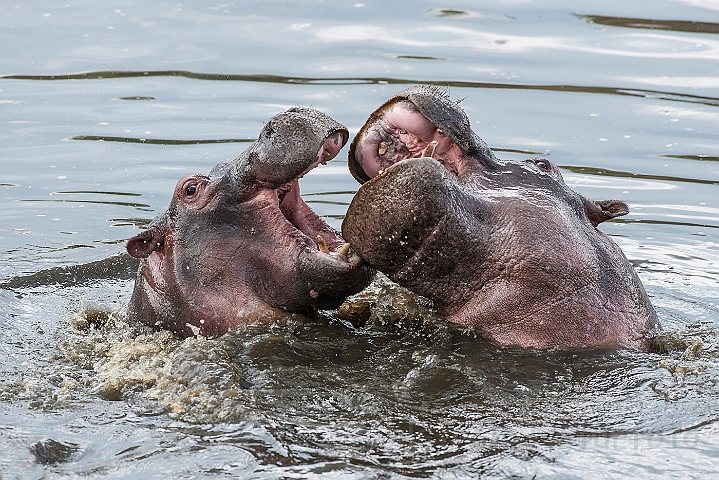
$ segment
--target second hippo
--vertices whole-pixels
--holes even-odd
[[[352,201],[342,227],[343,234],[360,256],[394,281],[432,300],[441,315],[454,324],[473,328],[496,344],[544,348],[556,346],[646,349],[651,333],[658,328],[657,316],[638,277],[619,247],[596,227],[602,222],[629,212],[626,203],[616,200],[594,202],[568,188],[556,166],[546,159],[499,161],[483,141],[472,131],[465,112],[441,90],[421,85],[402,91],[373,113],[352,144],[349,163],[355,178],[364,183]]]

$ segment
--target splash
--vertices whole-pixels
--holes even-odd
[[[719,375],[719,330],[699,324],[695,324],[682,331],[673,331],[661,332],[652,338],[650,346],[652,351],[663,354],[661,359],[657,363],[657,367],[666,370],[671,375],[665,376],[658,376],[652,383],[652,390],[664,396],[667,401],[674,402],[693,394],[700,395],[716,388]]]
[[[232,337],[210,340],[202,337],[181,339],[166,331],[150,332],[128,326],[123,314],[90,309],[84,306],[72,316],[63,350],[65,358],[93,371],[91,392],[106,400],[122,400],[142,405],[154,401],[171,417],[192,423],[215,423],[239,418],[247,411],[240,398],[244,385],[241,367],[232,357],[234,347]],[[153,410],[152,405],[144,405]]]
[[[341,320],[370,331],[410,333],[448,338],[449,332],[453,326],[442,320],[434,311],[432,301],[394,283],[382,273],[377,272],[369,286],[357,294],[349,297],[337,310],[336,316]]]
[[[69,318],[68,327],[61,350],[63,359],[86,369],[84,386],[94,395],[109,401],[124,401],[150,412],[167,413],[171,418],[194,424],[214,424],[219,422],[238,421],[252,413],[257,389],[263,386],[261,375],[256,372],[247,373],[248,355],[245,350],[251,350],[258,342],[270,344],[286,340],[300,325],[295,315],[275,319],[271,325],[249,325],[214,340],[201,337],[182,339],[167,331],[150,331],[145,327],[135,327],[128,325],[124,311],[110,311],[81,304],[80,309]]]

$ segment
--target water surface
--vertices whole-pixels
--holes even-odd
[[[0,61],[0,325],[0,474],[1,478],[124,477],[139,478],[243,476],[259,478],[356,477],[567,477],[685,476],[710,478],[719,468],[719,313],[719,6],[710,1],[594,2],[592,6],[563,1],[479,2],[268,1],[223,3],[122,1],[104,5],[86,1],[0,5],[0,36],[5,52]],[[179,340],[166,333],[142,334],[123,322],[137,264],[123,253],[124,243],[167,207],[176,181],[187,173],[208,173],[214,164],[235,158],[271,116],[293,105],[313,105],[357,132],[369,113],[395,92],[418,82],[446,86],[467,112],[477,133],[504,159],[543,155],[559,165],[568,184],[591,199],[619,198],[629,203],[631,214],[601,225],[636,267],[666,330],[653,352],[502,349],[444,326],[413,299],[393,291],[375,291],[369,328],[354,327],[339,312],[323,312],[309,324],[292,328],[250,328],[213,340]],[[301,190],[314,209],[338,229],[357,185],[346,168],[346,149],[335,160],[304,177]]]

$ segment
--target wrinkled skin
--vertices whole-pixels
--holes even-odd
[[[428,87],[412,87],[392,98],[373,114],[355,139],[350,152],[350,164],[357,179],[371,178],[357,191],[343,223],[343,235],[361,257],[399,284],[433,300],[438,313],[459,326],[471,327],[498,345],[546,348],[556,346],[646,349],[649,335],[658,327],[657,316],[636,273],[617,245],[596,227],[602,222],[629,212],[626,203],[615,200],[594,203],[567,187],[555,165],[547,160],[500,161],[471,130],[465,113],[441,91]],[[416,154],[402,144],[405,137],[418,144],[447,133],[450,145],[441,142],[433,149]],[[405,151],[376,167],[391,148],[394,152]]]
[[[309,108],[293,108],[270,119],[261,132],[259,138],[233,162],[216,165],[209,176],[189,174],[178,182],[168,209],[153,220],[148,229],[128,241],[127,252],[141,260],[128,312],[129,319],[188,337],[198,332],[205,336],[217,336],[243,324],[280,319],[288,312],[306,313],[318,309],[336,308],[346,296],[357,292],[366,286],[369,280],[367,269],[357,255],[348,251],[343,239],[301,199],[298,179],[313,168],[334,158],[349,138],[346,128],[320,112]]]

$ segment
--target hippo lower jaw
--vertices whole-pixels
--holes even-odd
[[[307,204],[300,195],[299,179],[296,179],[275,190],[277,199],[276,206],[278,210],[296,231],[297,242],[301,242],[312,246],[315,254],[328,256],[337,262],[359,265],[362,260],[358,257],[354,257],[351,262],[347,256],[351,245],[343,241],[342,237],[331,230],[327,229],[325,223]]]

